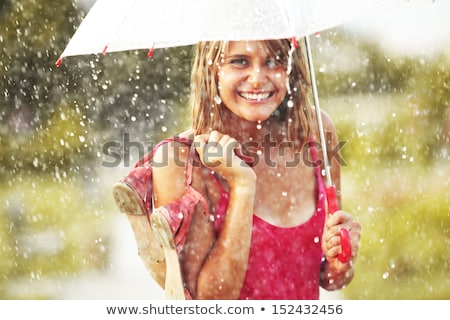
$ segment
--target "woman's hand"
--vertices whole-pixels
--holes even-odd
[[[200,157],[202,164],[224,177],[231,187],[236,186],[245,186],[249,183],[256,181],[256,174],[246,163],[240,155],[241,147],[237,140],[225,134],[223,134],[217,131],[212,131],[211,133],[198,135],[194,138],[194,144]]]
[[[360,232],[361,228],[359,223],[353,219],[351,215],[342,210],[338,210],[327,217],[324,231],[322,239],[322,249],[325,255],[326,261],[326,265],[322,277],[323,287],[329,289],[338,289],[350,282],[353,276],[353,269],[359,248],[360,240]],[[341,252],[341,245],[340,230],[345,227],[348,230],[351,242],[352,252],[351,260],[347,263],[343,263],[339,261],[338,256]]]

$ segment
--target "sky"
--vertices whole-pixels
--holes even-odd
[[[409,8],[405,8],[383,12],[383,14],[368,16],[354,21],[343,26],[343,27],[375,38],[382,46],[399,53],[424,54],[430,54],[443,49],[450,49],[450,0],[435,0],[434,3],[420,5]]]

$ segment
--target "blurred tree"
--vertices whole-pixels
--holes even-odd
[[[346,37],[336,33],[321,36],[321,47],[316,60],[320,69],[318,85],[323,104],[334,120],[340,139],[348,142],[342,152],[342,156],[349,166],[342,169],[344,208],[355,215],[362,223],[362,241],[354,280],[342,293],[345,298],[354,299],[446,299],[450,298],[449,259],[450,230],[449,217],[449,122],[449,90],[450,72],[449,55],[445,52],[436,56],[389,56],[375,44],[351,35],[351,48]]]
[[[0,264],[0,297],[7,298],[47,297],[34,292],[31,287],[50,276],[63,277],[79,271],[105,266],[109,251],[102,209],[109,206],[99,202],[97,170],[103,144],[109,139],[120,140],[124,132],[131,132],[133,140],[156,140],[176,129],[188,113],[183,106],[189,86],[189,59],[191,52],[189,47],[178,50],[157,50],[151,60],[147,59],[145,52],[127,52],[97,56],[72,57],[65,59],[61,67],[57,68],[55,62],[87,12],[86,1],[78,0],[60,2],[27,0],[19,1],[1,1],[0,10],[0,112],[0,200],[0,254],[3,258]],[[21,284],[21,290],[12,290],[11,285],[17,282]],[[108,191],[110,187],[100,186]]]

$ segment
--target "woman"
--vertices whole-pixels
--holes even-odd
[[[198,44],[192,72],[192,93],[193,123],[191,129],[179,135],[178,141],[169,141],[155,151],[153,161],[164,164],[153,168],[153,193],[155,208],[163,208],[175,203],[179,209],[180,199],[194,199],[186,192],[191,187],[198,196],[191,204],[192,210],[178,210],[184,214],[177,217],[177,210],[158,210],[152,215],[153,228],[165,247],[168,278],[180,266],[186,297],[197,299],[319,299],[319,286],[329,290],[341,288],[351,281],[360,238],[360,226],[349,214],[341,210],[326,217],[324,186],[319,165],[321,161],[314,143],[318,136],[313,111],[307,99],[309,84],[305,63],[300,49],[293,47],[290,40],[207,42]],[[347,228],[350,234],[353,257],[347,264],[336,259],[341,250],[339,232],[340,228]],[[337,139],[333,125],[327,114],[322,114],[324,130],[332,135],[332,145],[336,145]],[[340,167],[335,161],[330,170],[339,195]],[[169,257],[168,250],[176,246],[178,256],[177,260]]]

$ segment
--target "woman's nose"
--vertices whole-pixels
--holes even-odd
[[[267,81],[267,77],[263,69],[258,66],[257,66],[250,68],[249,73],[248,80],[251,85],[256,88],[260,86],[266,82]]]

